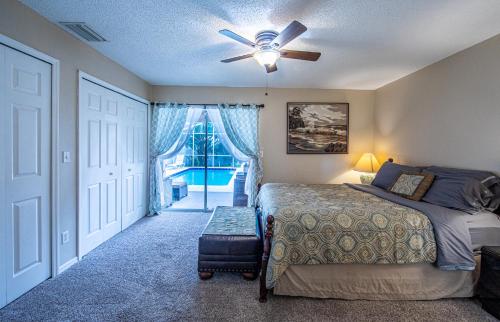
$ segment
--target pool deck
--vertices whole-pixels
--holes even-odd
[[[188,195],[180,200],[173,203],[171,207],[166,209],[203,209],[204,203],[204,195],[202,191],[189,191]],[[232,206],[233,202],[233,192],[208,192],[207,197],[207,209],[213,209],[217,206]]]
[[[188,169],[190,168],[186,167],[177,167],[179,168],[164,169],[163,176],[165,178],[169,177],[176,174]]]
[[[233,200],[234,181],[239,168],[236,168],[232,177],[227,185],[207,185],[207,209],[213,209],[217,206],[232,206]],[[174,202],[168,209],[203,209],[204,205],[204,185],[188,185],[188,195],[180,200]],[[197,168],[195,167],[178,167],[176,168],[170,168],[164,169],[163,176],[164,179],[175,175],[192,168]]]

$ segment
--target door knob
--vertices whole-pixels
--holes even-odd
[[[112,176],[113,174],[113,172],[110,172],[109,175]]]
[[[130,172],[131,170],[129,167],[128,171]]]

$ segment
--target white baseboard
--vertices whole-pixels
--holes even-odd
[[[66,270],[70,267],[78,262],[78,257],[75,257],[69,260],[65,263],[60,266],[59,266],[58,270],[58,274],[60,274]]]

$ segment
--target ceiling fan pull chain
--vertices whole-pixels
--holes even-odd
[[[265,96],[268,96],[268,79],[269,75],[267,72],[266,77],[266,89]]]

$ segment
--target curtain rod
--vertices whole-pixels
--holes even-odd
[[[218,107],[219,104],[209,103],[185,103],[185,105],[190,106],[202,106],[206,108],[207,107]],[[248,107],[253,106],[253,104],[224,104],[232,107],[237,106]],[[150,103],[154,106],[157,105],[166,104],[168,103],[160,102],[152,102]],[[263,104],[255,104],[256,107],[259,108],[264,108],[265,105]]]

